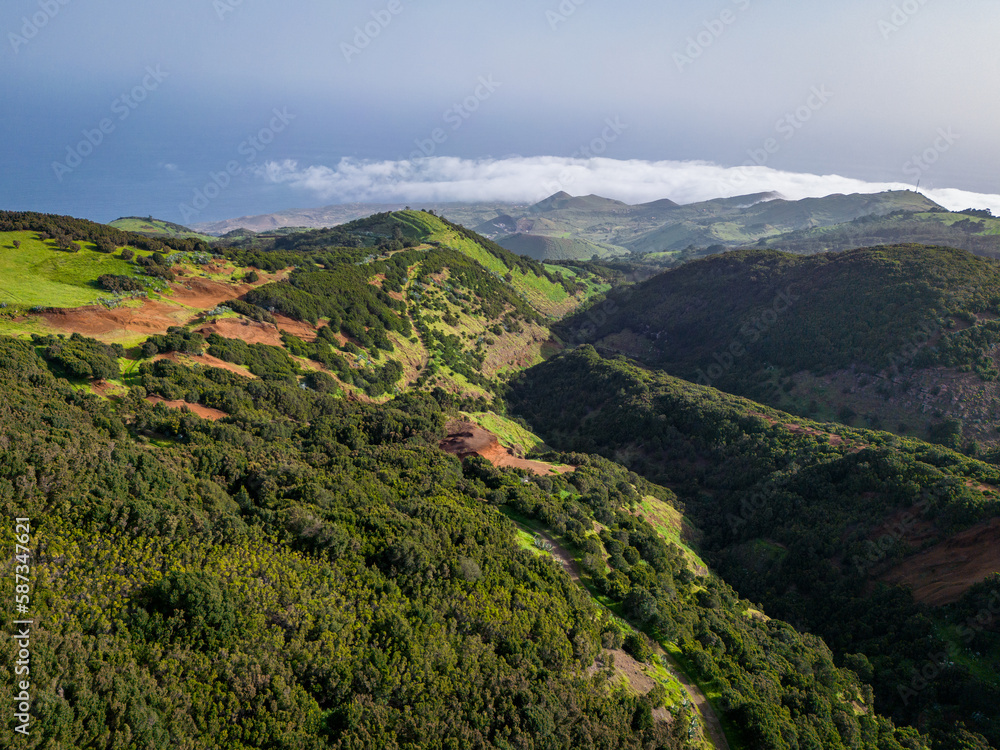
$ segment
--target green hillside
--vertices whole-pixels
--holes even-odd
[[[291,374],[322,380],[329,389],[380,399],[408,386],[466,394],[481,408],[493,399],[502,378],[513,369],[538,362],[552,345],[546,324],[608,287],[596,268],[550,267],[516,255],[456,225],[424,212],[409,211],[378,215],[330,230],[234,237],[206,252],[171,253],[172,249],[206,248],[195,239],[176,236],[155,238],[67,218],[33,215],[9,219],[36,229],[0,235],[8,249],[0,258],[5,274],[0,279],[0,330],[20,335],[80,332],[132,347],[156,333],[161,337],[143,350],[145,357],[207,354],[254,373]],[[108,252],[124,240],[141,247],[130,259]],[[92,303],[110,310],[125,306],[129,313],[72,312]],[[163,249],[160,265],[150,266],[150,249]],[[110,276],[116,289],[124,284],[134,290],[119,294],[106,290]],[[59,244],[74,250],[60,253]]]
[[[109,226],[126,231],[157,237],[197,238],[209,243],[217,238],[194,231],[187,227],[174,223],[149,217],[123,217],[110,222]]]
[[[133,268],[118,255],[99,253],[92,243],[85,243],[77,253],[59,252],[52,242],[39,240],[36,232],[0,232],[0,304],[22,308],[41,307],[75,307],[91,304],[108,295],[96,282],[104,274],[133,275]]]
[[[862,217],[879,216],[896,212],[909,213],[941,208],[937,204],[918,193],[907,191],[894,191],[874,194],[836,195],[792,201],[767,195],[709,201],[671,210],[670,221],[663,227],[620,243],[637,253],[678,252],[692,245],[706,247],[719,244],[728,247],[751,244],[762,239],[769,239],[792,231],[837,225]],[[917,241],[906,237],[906,241]]]
[[[501,238],[498,243],[512,252],[539,260],[559,260],[563,259],[590,260],[593,256],[604,257],[628,253],[622,248],[611,248],[572,237],[554,237],[519,233]]]
[[[998,378],[994,352],[1000,341],[1000,265],[960,250],[905,245],[854,250],[803,257],[771,251],[737,251],[689,263],[636,286],[612,292],[601,317],[583,313],[562,322],[556,329],[566,342],[592,342],[604,349],[624,353],[679,376],[772,403],[836,417],[845,408],[866,414],[851,397],[858,388],[880,388],[883,402],[895,397],[899,403],[886,425],[895,430],[901,421],[927,433],[929,423],[960,416],[964,405],[952,404],[952,393],[936,401],[945,379],[965,389],[982,391],[985,402],[972,414],[976,440],[995,441],[991,426],[1000,421],[985,395]],[[833,386],[845,371],[852,372],[850,385]]]
[[[599,452],[676,491],[688,514],[704,534],[700,541],[702,555],[744,596],[763,603],[767,611],[820,635],[833,647],[838,661],[874,683],[876,704],[899,721],[927,726],[942,734],[942,747],[967,747],[955,732],[955,721],[1000,742],[995,706],[1000,698],[1000,643],[996,618],[988,618],[966,637],[957,637],[990,598],[1000,597],[1000,577],[984,572],[965,581],[964,597],[948,607],[934,608],[916,602],[906,589],[881,583],[888,572],[920,560],[918,553],[971,528],[992,528],[1000,513],[1000,469],[942,448],[888,434],[802,420],[755,403],[636,366],[623,358],[604,360],[589,346],[533,367],[515,382],[509,397],[513,406],[549,444],[564,451]],[[930,654],[948,654],[948,659],[925,677]],[[948,576],[949,565],[925,569],[924,576]]]
[[[953,247],[967,250],[976,254],[995,257],[1000,256],[1000,219],[989,216],[987,212],[948,212],[939,210],[931,212],[897,212],[884,216],[875,215],[859,218],[849,223],[792,232],[763,240],[768,247],[798,254],[808,254],[903,242]]]
[[[925,740],[872,712],[869,694],[853,672],[837,668],[823,643],[775,620],[746,615],[756,609],[713,575],[692,575],[686,554],[629,511],[644,497],[670,504],[673,494],[597,457],[571,455],[577,471],[563,477],[534,477],[448,456],[435,447],[455,406],[446,397],[409,394],[377,407],[344,400],[277,377],[261,384],[212,368],[190,369],[167,361],[142,365],[125,397],[110,403],[70,388],[28,344],[0,338],[0,382],[9,408],[0,412],[5,514],[31,519],[30,543],[39,553],[33,567],[32,614],[42,626],[33,631],[34,694],[39,720],[28,747],[112,745],[112,737],[127,736],[130,747],[388,747],[409,736],[411,747],[703,747],[702,729],[643,631],[669,647],[717,698],[732,748],[776,748],[808,742],[824,747],[926,748]],[[578,551],[587,577],[578,584],[546,556],[522,549],[508,515],[529,519]],[[659,672],[659,687],[640,691],[611,679],[609,652],[620,649]],[[229,409],[231,416],[217,423],[145,401],[147,394],[203,400]],[[817,711],[784,711],[781,701],[803,701]],[[0,670],[10,675],[11,650],[2,651]],[[0,695],[10,702],[13,680],[4,680]],[[776,701],[761,697],[766,684]]]

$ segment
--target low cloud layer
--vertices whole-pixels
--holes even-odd
[[[344,159],[335,166],[300,166],[296,161],[268,162],[260,168],[260,175],[270,183],[286,185],[311,194],[319,201],[330,203],[363,202],[535,202],[561,190],[574,195],[595,194],[636,204],[667,198],[682,204],[722,197],[775,191],[792,200],[838,193],[870,193],[913,188],[905,183],[874,183],[833,174],[825,175],[785,172],[762,166],[724,167],[710,162],[621,160],[602,158],[579,159],[556,157],[510,157],[502,159],[474,160],[449,157],[433,157],[415,160],[370,162]],[[925,189],[920,192],[948,209],[989,208],[1000,215],[1000,195],[975,193],[956,189]]]

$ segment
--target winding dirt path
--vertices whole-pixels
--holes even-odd
[[[657,642],[653,640],[653,651],[665,660],[672,675],[685,690],[701,718],[703,728],[709,742],[717,750],[731,750],[720,720],[707,696],[695,682],[691,680],[674,658]],[[582,586],[580,578],[580,568],[574,557],[546,531],[537,531],[515,523],[518,527],[527,533],[540,537],[553,546],[548,552],[559,562],[573,580]],[[600,607],[605,606],[595,601]]]
[[[654,642],[654,653],[658,654],[667,662],[669,670],[674,677],[684,688],[702,718],[702,724],[710,742],[717,750],[730,750],[721,722],[707,697],[700,687],[690,679],[673,657],[662,648],[659,643]]]

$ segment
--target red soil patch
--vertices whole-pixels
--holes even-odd
[[[876,542],[886,536],[895,537],[913,547],[920,547],[941,538],[939,532],[931,522],[921,517],[925,509],[916,505],[906,510],[898,510],[887,518],[885,522],[869,535],[869,539]],[[876,493],[869,493],[874,497]]]
[[[104,380],[96,380],[91,383],[91,387],[95,393],[103,397],[107,398],[109,394],[113,389],[115,387]]]
[[[1000,571],[1000,518],[994,518],[963,531],[930,548],[907,559],[881,577],[885,582],[902,584],[910,586],[917,601],[934,606],[939,606],[957,601],[971,586],[984,580],[993,573]]]
[[[455,421],[448,425],[448,436],[438,445],[442,450],[463,459],[473,455],[481,456],[497,467],[508,467],[525,469],[541,476],[550,475],[553,471],[564,473],[575,471],[575,467],[567,466],[559,466],[517,457],[511,449],[503,447],[493,433],[467,421]]]
[[[78,333],[103,340],[109,340],[121,337],[122,333],[149,335],[165,333],[170,326],[182,325],[191,319],[191,307],[204,310],[211,309],[223,302],[237,298],[259,284],[251,285],[236,285],[199,278],[187,278],[172,285],[173,295],[157,300],[143,300],[139,306],[108,309],[102,306],[91,306],[50,310],[40,316],[46,323],[59,330]],[[280,279],[283,273],[262,275],[262,283]]]
[[[245,294],[253,287],[249,284],[237,285],[199,278],[192,278],[170,285],[174,293],[168,299],[190,306],[202,309],[210,309],[226,301],[232,300]]]
[[[151,404],[164,403],[168,408],[186,409],[195,414],[203,418],[213,421],[217,421],[228,416],[225,412],[198,404],[194,404],[181,400],[173,400],[169,401],[159,396],[148,396],[145,400]]]
[[[226,338],[241,340],[249,344],[258,343],[282,347],[280,332],[271,324],[243,319],[230,318],[217,321],[200,327],[196,331],[206,337],[214,333]]]
[[[149,335],[166,332],[167,328],[182,324],[190,312],[161,301],[146,300],[140,307],[108,309],[100,306],[89,306],[76,308],[51,310],[41,315],[45,322],[57,329],[80,333],[84,335],[97,338],[123,332],[144,334]]]
[[[966,487],[977,490],[984,493],[991,492],[1000,492],[1000,489],[994,486],[977,482],[971,479],[967,479],[965,483]]]
[[[205,354],[196,357],[190,356],[182,357],[175,352],[157,355],[152,359],[155,361],[166,359],[185,366],[196,365],[200,365],[219,368],[251,379],[256,377],[245,368],[225,361],[212,356]]]
[[[226,338],[237,339],[251,344],[256,343],[282,347],[281,331],[284,331],[306,341],[314,341],[316,337],[316,328],[306,323],[280,315],[275,315],[276,324],[254,321],[244,318],[227,318],[207,324],[196,330],[205,336],[215,333]]]
[[[279,330],[292,334],[305,341],[311,342],[317,338],[317,327],[305,322],[292,319],[286,316],[279,314],[274,314],[275,321]]]

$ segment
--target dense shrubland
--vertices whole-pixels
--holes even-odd
[[[991,653],[980,666],[972,666],[975,649],[950,631],[964,622],[960,615],[923,608],[903,589],[878,583],[876,576],[913,551],[902,532],[894,535],[887,520],[907,512],[936,531],[930,542],[1000,513],[1000,469],[941,447],[877,432],[809,423],[749,401],[639,367],[623,359],[605,360],[588,346],[527,371],[513,386],[510,400],[550,444],[565,450],[597,452],[619,459],[634,471],[674,489],[703,533],[701,546],[722,577],[744,596],[763,603],[769,613],[822,636],[834,650],[840,665],[850,665],[854,654],[863,654],[861,673],[875,685],[876,707],[903,722],[929,727],[948,736],[943,747],[964,747],[950,728],[958,718],[997,744],[1000,737],[994,708],[1000,698],[995,631],[990,637]],[[943,670],[942,676],[911,695],[906,691],[934,654],[962,654]],[[803,425],[789,431],[787,423]]]

